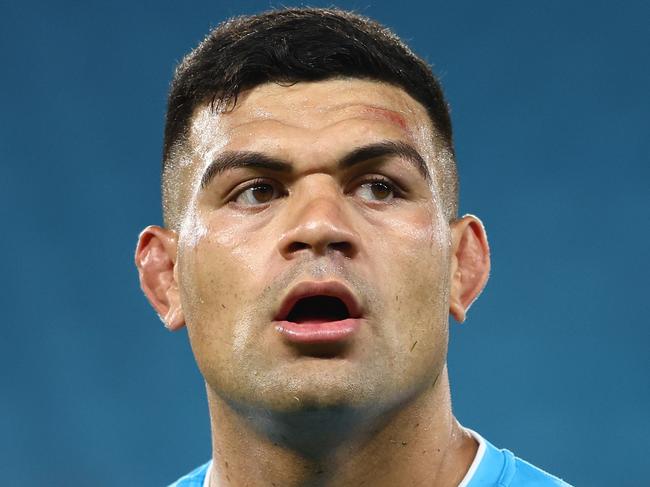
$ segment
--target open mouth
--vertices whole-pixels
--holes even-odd
[[[274,318],[276,331],[281,335],[284,341],[292,346],[301,356],[324,357],[343,357],[363,323],[363,308],[355,295],[344,283],[335,281],[315,282],[304,281],[294,286],[284,298]]]
[[[346,305],[340,298],[331,296],[321,295],[316,295],[303,298],[298,300],[293,306],[287,316],[285,320],[296,323],[319,323],[341,321],[351,317],[350,313]]]

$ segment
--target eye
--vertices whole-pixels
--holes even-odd
[[[269,203],[273,200],[283,195],[276,185],[263,181],[253,181],[236,194],[236,195],[232,200],[233,202],[243,206],[254,206],[263,205]]]
[[[391,201],[398,196],[397,188],[390,181],[383,179],[374,179],[376,180],[367,181],[357,186],[353,193],[355,195],[365,200],[372,201],[383,201],[381,202]]]

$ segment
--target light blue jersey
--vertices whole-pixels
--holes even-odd
[[[472,430],[468,430],[480,444],[476,456],[465,477],[457,487],[571,487],[570,485],[558,478],[553,476],[517,457],[511,452],[505,449],[499,449]]]
[[[465,477],[457,487],[571,487],[569,484],[541,470],[525,461],[514,456],[510,451],[503,449],[498,449],[475,432],[468,430],[480,444],[476,456]],[[168,487],[207,487],[206,476],[211,466],[210,461],[173,483]]]
[[[177,481],[169,485],[169,487],[203,487],[206,482],[206,474],[212,462],[210,461],[197,468],[191,472],[177,480]]]

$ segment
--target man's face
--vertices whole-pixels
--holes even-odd
[[[289,411],[306,407],[369,406],[385,407],[428,387],[445,366],[449,304],[450,232],[438,191],[436,170],[439,153],[426,110],[401,89],[381,83],[358,80],[333,80],[289,86],[266,84],[242,94],[234,110],[216,114],[205,105],[195,111],[187,155],[172,184],[182,189],[183,213],[179,228],[175,275],[180,287],[182,308],[195,357],[211,391],[225,399],[278,411]]]

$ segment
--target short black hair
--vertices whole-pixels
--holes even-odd
[[[440,84],[427,63],[418,57],[390,30],[375,21],[355,13],[336,9],[302,8],[287,8],[250,16],[232,18],[214,28],[202,42],[180,62],[175,71],[169,93],[164,136],[162,169],[164,214],[169,208],[165,189],[167,172],[178,144],[187,141],[193,113],[197,106],[209,102],[216,108],[235,105],[241,92],[268,82],[293,83],[304,81],[320,81],[335,78],[355,78],[389,83],[402,89],[425,107],[432,122],[436,138],[449,156],[448,167],[441,170],[441,189],[449,220],[457,213],[458,187],[449,110]]]

